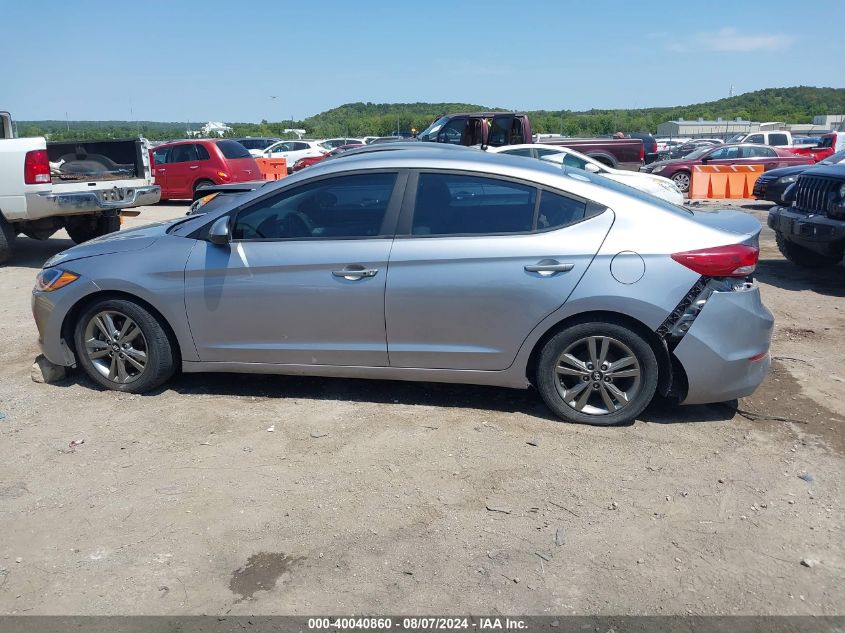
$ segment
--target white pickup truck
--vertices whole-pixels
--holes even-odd
[[[48,142],[44,137],[14,138],[12,122],[8,112],[0,112],[0,263],[10,259],[16,236],[22,234],[33,239],[45,240],[63,227],[77,244],[120,229],[120,209],[156,203],[160,198],[160,187],[151,183],[147,150],[141,139],[127,140],[80,141]]]
[[[737,143],[752,143],[787,148],[793,146],[793,140],[791,132],[787,131],[777,130],[778,131],[757,132],[735,135],[725,142],[730,144]]]

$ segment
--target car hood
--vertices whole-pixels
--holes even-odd
[[[117,231],[88,241],[56,254],[44,264],[44,268],[50,267],[76,260],[102,255],[123,252],[137,251],[147,248],[167,233],[168,229],[175,224],[185,220],[185,217],[144,226],[133,229]]]
[[[676,158],[678,159],[673,159],[658,161],[651,163],[647,166],[653,172],[659,167],[668,167],[685,164],[691,162],[684,158]]]
[[[746,236],[745,243],[757,245],[762,225],[757,219],[746,213],[733,210],[721,210],[713,211],[691,210],[697,222],[706,226],[740,235]]]
[[[776,180],[783,177],[797,175],[802,173],[813,166],[811,165],[797,165],[799,166],[784,167],[771,170],[765,172],[765,180]]]

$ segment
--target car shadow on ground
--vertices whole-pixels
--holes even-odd
[[[15,267],[40,269],[47,260],[54,255],[75,245],[71,239],[59,239],[35,240],[20,236],[15,239],[13,255],[5,265],[7,267]]]
[[[845,297],[845,267],[841,264],[830,268],[818,269],[806,269],[799,267],[784,259],[761,259],[758,263],[755,276],[760,282],[786,290],[797,291],[807,289],[823,295],[838,297]]]
[[[270,399],[278,398],[361,403],[472,409],[479,411],[522,414],[552,422],[562,422],[545,405],[535,389],[520,390],[478,385],[295,376],[211,373],[178,374],[163,386],[141,397],[155,397],[170,391],[186,396],[195,394]],[[737,402],[715,405],[682,407],[671,401],[657,397],[637,419],[641,422],[664,424],[707,422],[725,422],[733,417]],[[92,381],[80,370],[72,370],[60,386],[77,385],[100,391],[105,390]],[[624,428],[630,424],[614,428]]]

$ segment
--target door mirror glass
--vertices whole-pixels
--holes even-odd
[[[229,223],[229,216],[224,216],[217,219],[212,225],[209,234],[209,239],[213,244],[220,245],[228,244],[230,240]]]

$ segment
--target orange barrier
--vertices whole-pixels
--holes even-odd
[[[689,191],[689,199],[698,199],[753,198],[752,192],[756,181],[764,171],[763,165],[693,165]]]
[[[278,180],[285,177],[287,174],[287,162],[285,158],[255,158],[256,162],[264,180]]]

